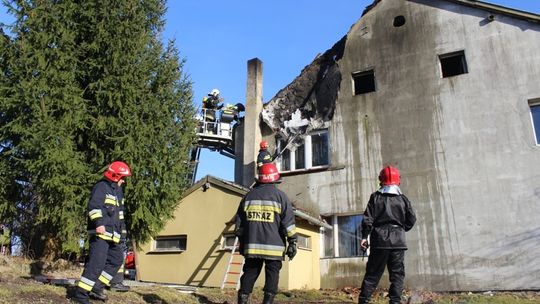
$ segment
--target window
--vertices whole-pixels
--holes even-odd
[[[307,135],[302,139],[302,143],[299,145],[290,147],[284,150],[278,160],[278,165],[281,172],[301,170],[309,169],[327,166],[329,165],[329,141],[328,130],[318,130]],[[280,150],[287,146],[287,142],[280,139],[278,142],[278,150]]]
[[[318,132],[312,135],[311,134],[312,160],[312,166],[321,166],[329,164],[328,145],[328,132]]]
[[[372,69],[370,70],[361,72],[353,73],[354,94],[355,95],[363,94],[376,91],[375,90],[375,81],[374,70]]]
[[[298,248],[301,248],[311,250],[311,237],[305,235],[299,234],[297,234],[297,244]]]
[[[356,215],[350,215],[340,216],[336,215],[324,217],[327,223],[333,226],[333,230],[325,230],[324,237],[324,257],[356,257],[366,255],[361,249],[360,246],[363,215],[358,214]]]
[[[531,117],[533,129],[533,132],[535,136],[536,144],[540,146],[540,98],[538,99],[530,100],[529,102]]]
[[[159,236],[155,238],[154,245],[154,251],[162,252],[179,251],[185,251],[187,243],[187,235],[179,235],[177,236]]]
[[[234,234],[225,234],[223,235],[222,248],[224,250],[231,250],[233,249],[236,237]]]
[[[441,64],[442,77],[444,78],[458,75],[468,73],[466,61],[464,51],[455,52],[447,54],[439,55],[440,64]]]

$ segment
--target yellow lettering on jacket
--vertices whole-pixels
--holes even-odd
[[[249,221],[269,222],[274,222],[274,214],[273,212],[263,211],[247,211],[246,213],[248,222]]]

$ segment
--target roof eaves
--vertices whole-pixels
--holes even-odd
[[[333,228],[331,225],[303,212],[297,209],[295,209],[294,212],[295,216],[297,216],[307,221],[312,224],[328,229],[332,230]]]
[[[182,194],[182,198],[184,198],[193,192],[206,184],[211,184],[233,191],[241,195],[245,195],[249,190],[249,189],[233,182],[218,178],[210,175],[206,175],[195,183]]]
[[[465,6],[477,8],[505,15],[512,17],[529,21],[529,22],[540,23],[540,15],[533,13],[516,9],[511,8],[482,1],[472,0],[443,0],[450,2],[463,5]],[[407,0],[410,1],[415,1],[413,0]]]

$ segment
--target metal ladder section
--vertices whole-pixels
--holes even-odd
[[[236,251],[239,240],[236,236],[233,247],[231,251],[231,254],[223,280],[221,285],[221,289],[223,289],[227,286],[235,286],[236,290],[239,290],[240,286],[240,279],[243,273],[243,267],[245,260],[240,253]],[[228,281],[229,275],[236,275],[236,281],[232,280]],[[231,266],[236,266],[238,270],[235,271],[231,270]],[[237,261],[241,258],[241,262]],[[238,268],[239,265],[239,270]]]

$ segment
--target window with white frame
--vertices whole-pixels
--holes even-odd
[[[533,132],[535,136],[535,141],[537,145],[540,145],[540,98],[537,99],[529,100],[530,113],[532,122]]]
[[[176,236],[159,236],[154,239],[154,251],[159,252],[170,252],[185,251],[187,246],[187,235],[178,235]]]
[[[326,222],[334,228],[332,230],[328,229],[324,231],[323,252],[323,257],[358,257],[365,256],[367,252],[363,252],[360,246],[363,215],[361,214],[356,214],[354,215],[332,215],[323,217]]]
[[[310,133],[303,138],[300,145],[294,145],[283,150],[278,161],[280,170],[282,172],[304,170],[308,170],[314,168],[319,168],[328,166],[330,162],[329,153],[329,139],[328,130],[318,130]],[[278,138],[278,150],[280,151],[287,146],[287,142]]]

